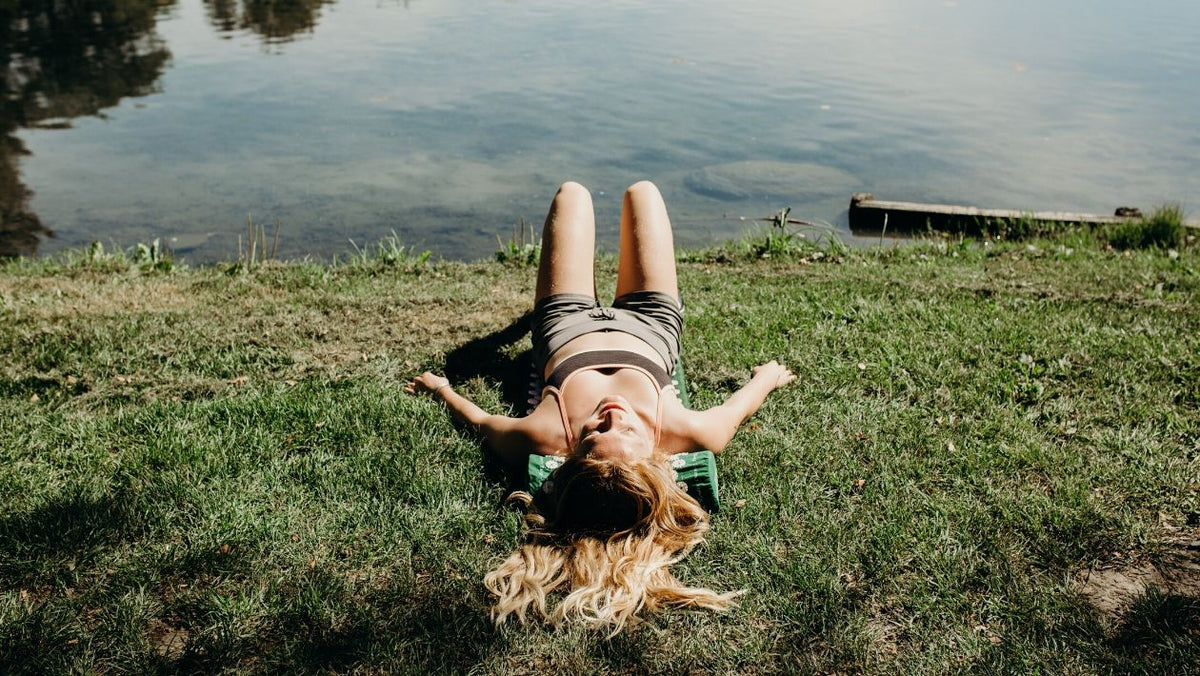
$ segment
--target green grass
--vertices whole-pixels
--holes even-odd
[[[503,505],[506,488],[438,405],[402,393],[405,380],[424,369],[449,370],[459,387],[492,411],[517,410],[527,341],[521,322],[534,291],[531,267],[439,262],[387,241],[344,264],[281,263],[196,268],[101,252],[3,265],[0,277],[0,672],[284,671],[516,672],[1187,673],[1200,659],[1200,601],[1175,589],[1153,587],[1110,615],[1090,605],[1077,584],[1088,570],[1164,563],[1180,555],[1176,542],[1200,539],[1200,253],[1194,241],[1116,251],[1105,233],[1083,231],[1015,242],[942,241],[878,251],[833,249],[773,231],[758,238],[681,256],[688,372],[696,406],[713,406],[740,384],[755,364],[777,357],[800,375],[797,384],[776,394],[719,458],[723,505],[706,544],[677,566],[681,579],[720,590],[749,589],[738,609],[726,615],[677,611],[658,614],[612,640],[580,628],[491,628],[481,577],[518,542],[518,515]],[[613,293],[613,261],[601,261],[601,294]]]

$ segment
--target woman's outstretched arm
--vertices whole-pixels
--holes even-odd
[[[528,443],[520,429],[519,419],[488,413],[473,402],[455,391],[447,378],[426,371],[412,380],[405,386],[405,391],[410,394],[427,394],[444,402],[453,418],[458,422],[469,426],[478,431],[483,437],[487,445],[491,449],[506,462],[516,464],[524,461],[528,453]]]
[[[697,413],[695,419],[694,436],[699,445],[714,452],[721,452],[742,424],[757,411],[771,392],[792,382],[797,378],[790,370],[774,360],[754,368],[749,381],[720,405]]]

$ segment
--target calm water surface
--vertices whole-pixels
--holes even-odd
[[[61,3],[20,0],[0,10],[0,57],[8,62],[0,120],[0,252],[50,252],[99,240],[124,247],[161,236],[192,262],[232,258],[248,216],[269,227],[280,224],[281,257],[341,255],[394,231],[407,243],[453,258],[488,257],[521,219],[540,225],[549,198],[562,180],[578,180],[594,190],[602,246],[614,247],[620,193],[633,179],[652,178],[664,189],[681,244],[698,245],[741,235],[755,219],[791,205],[795,217],[825,220],[844,232],[850,193],[867,190],[880,198],[1105,213],[1120,205],[1200,204],[1200,4],[1192,0],[1007,2],[1000,0],[769,0],[735,3],[714,1],[335,0],[138,0]]]

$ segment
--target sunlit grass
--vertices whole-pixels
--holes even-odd
[[[517,543],[518,516],[502,505],[507,488],[485,466],[477,442],[453,426],[440,406],[402,393],[404,380],[426,368],[452,371],[458,387],[492,411],[521,410],[511,374],[526,372],[523,318],[533,294],[531,267],[432,261],[395,240],[345,262],[167,268],[102,250],[0,265],[0,663],[12,672],[278,671],[527,672],[812,672],[1183,673],[1200,659],[1196,599],[1164,588],[1128,598],[1120,614],[1106,614],[1086,602],[1078,583],[1091,567],[1122,569],[1174,560],[1173,541],[1200,539],[1200,255],[1187,230],[1173,248],[1110,249],[1107,234],[1083,232],[1012,241],[941,240],[876,251],[850,250],[774,229],[747,240],[679,257],[686,321],[685,352],[694,405],[714,405],[740,384],[755,364],[775,358],[794,367],[800,381],[772,398],[718,460],[725,510],[715,518],[708,542],[677,567],[683,580],[721,590],[749,590],[731,614],[664,612],[612,640],[579,628],[490,628],[481,576]],[[610,296],[614,261],[603,258],[600,293]]]

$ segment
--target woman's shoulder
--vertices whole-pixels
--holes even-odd
[[[671,397],[663,401],[662,422],[660,437],[660,448],[670,456],[704,450],[702,439],[704,435],[702,413],[686,408],[673,393]]]
[[[518,426],[528,445],[528,452],[533,455],[556,456],[566,455],[565,439],[562,424],[555,402],[549,397],[545,397],[529,415],[519,419]]]

